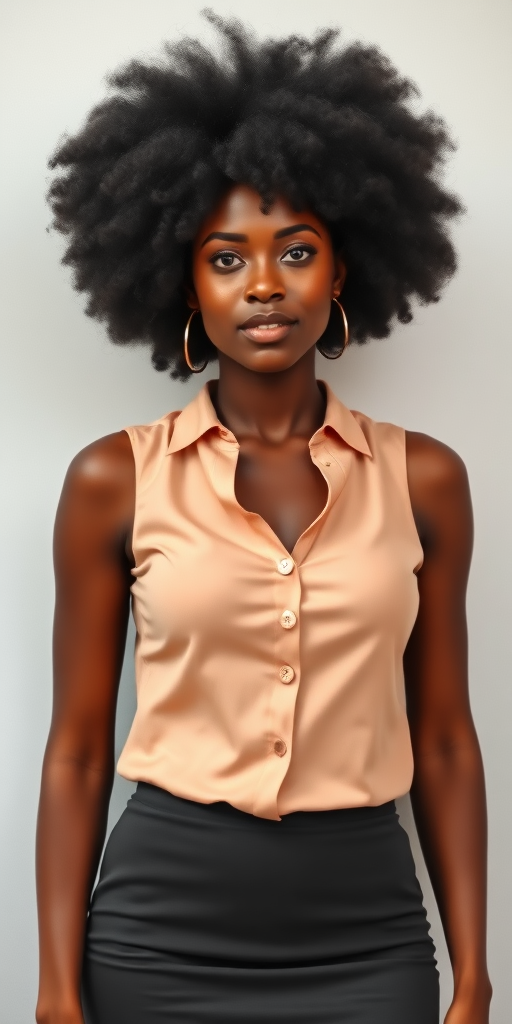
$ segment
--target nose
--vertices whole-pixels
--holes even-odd
[[[257,302],[264,303],[283,299],[286,292],[282,278],[274,261],[265,259],[265,260],[255,262],[246,284],[244,297],[246,302],[253,303]]]

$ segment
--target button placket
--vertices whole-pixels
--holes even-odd
[[[277,785],[275,792],[276,808],[279,789],[286,775],[291,753],[290,745],[293,732],[296,703],[300,678],[300,605],[301,591],[299,573],[295,560],[289,555],[283,555],[277,562],[277,570],[282,581],[276,580],[276,602],[282,602],[276,613],[279,624],[276,649],[277,659],[276,673],[279,683],[272,701],[272,727],[274,734],[271,750],[273,755],[270,770]],[[345,477],[344,472],[324,443],[311,450],[312,460],[317,464],[328,484],[328,494],[325,508],[311,529],[305,531],[297,546],[297,556],[302,560],[309,550],[325,517],[342,489]],[[279,770],[279,762],[286,761],[285,771]],[[271,779],[267,775],[268,785]]]
[[[276,674],[281,683],[287,686],[293,682],[297,683],[300,675],[299,645],[300,623],[300,603],[301,591],[299,571],[294,562],[292,572],[281,575],[281,580],[276,580],[275,593],[277,629],[276,640]]]
[[[278,793],[289,766],[296,702],[300,676],[299,644],[300,624],[300,602],[301,590],[299,570],[294,560],[289,555],[277,560],[274,581],[274,602],[276,627],[275,638],[275,685],[270,708],[270,759],[262,788],[266,788],[270,799],[270,790],[277,807]]]

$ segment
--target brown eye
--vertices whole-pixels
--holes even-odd
[[[210,261],[213,265],[222,269],[231,269],[237,266],[243,265],[243,261],[235,254],[230,252],[221,252],[223,253],[218,253],[212,257]]]
[[[310,246],[299,245],[301,246],[295,246],[289,250],[287,252],[282,258],[282,262],[291,262],[298,263],[305,262],[310,256],[315,254],[316,250]]]

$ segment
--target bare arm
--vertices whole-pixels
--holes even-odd
[[[69,468],[58,509],[55,530],[56,604],[54,630],[54,701],[51,727],[44,760],[37,835],[37,884],[40,942],[40,987],[36,1016],[38,1024],[82,1024],[80,985],[84,935],[89,898],[104,840],[113,775],[115,706],[125,642],[129,600],[130,541],[134,501],[134,469],[130,441],[124,432],[100,440],[79,454]]]
[[[466,472],[463,463],[453,451],[423,434],[407,434],[407,463],[412,506],[425,553],[425,562],[419,573],[420,611],[405,656],[407,701],[415,761],[415,773],[411,797],[420,839],[442,919],[454,973],[455,994],[446,1024],[488,1024],[491,990],[486,967],[486,865],[487,831],[484,778],[480,750],[470,710],[467,673],[467,641],[465,599],[472,547],[472,511]]]

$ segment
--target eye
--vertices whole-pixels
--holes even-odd
[[[285,253],[285,254],[282,258],[282,262],[304,263],[310,256],[315,255],[317,250],[313,246],[302,244],[298,245],[295,245]]]
[[[232,252],[226,251],[224,252],[217,253],[210,258],[210,262],[215,266],[221,269],[231,269],[243,265],[243,262],[238,255]]]

